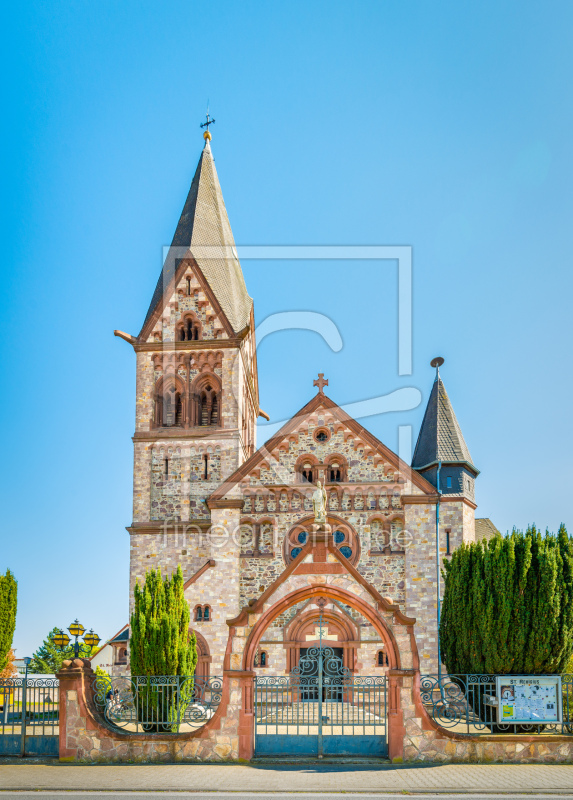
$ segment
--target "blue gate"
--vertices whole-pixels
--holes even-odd
[[[55,678],[18,678],[0,681],[0,756],[59,756],[59,681]]]
[[[326,756],[387,757],[386,700],[386,676],[355,676],[342,666],[342,661],[332,647],[310,647],[301,658],[297,667],[287,676],[256,677],[254,697],[255,707],[255,756],[308,756],[320,758]]]

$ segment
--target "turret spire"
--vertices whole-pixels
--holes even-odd
[[[462,493],[468,493],[461,473],[465,472],[471,480],[471,490],[469,494],[473,495],[473,479],[480,473],[473,464],[472,459],[438,369],[444,362],[444,358],[438,357],[431,361],[431,366],[436,368],[436,375],[420,430],[412,462],[412,467],[423,474],[431,483],[435,484],[434,476],[438,464],[455,466],[457,468],[448,470],[451,478],[455,478],[457,486],[452,480],[450,489],[461,489]]]

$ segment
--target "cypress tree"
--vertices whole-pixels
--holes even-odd
[[[543,536],[535,526],[530,526],[525,534],[514,530],[509,537],[496,536],[491,540],[462,545],[443,566],[445,582],[440,631],[442,655],[449,673],[502,674],[552,674],[564,671],[573,651],[573,542],[562,524],[556,536],[548,532]]]
[[[187,676],[191,678],[176,690],[160,689],[154,684],[140,686],[138,690],[138,714],[146,729],[177,729],[178,709],[186,706],[193,692],[193,676],[197,661],[196,636],[189,631],[190,619],[189,607],[184,595],[182,569],[178,567],[177,572],[170,577],[162,578],[160,570],[151,569],[146,575],[143,588],[137,582],[134,591],[134,609],[131,619],[130,654],[132,676]]]
[[[163,676],[193,675],[197,663],[196,642],[195,635],[189,632],[190,616],[189,607],[184,596],[182,571],[180,567],[170,578],[162,579],[160,570],[151,569],[146,575],[143,588],[137,582],[134,591],[134,611],[131,617],[130,651],[131,673],[136,676]]]
[[[16,621],[17,601],[17,583],[9,568],[4,575],[0,575],[0,673],[2,673],[8,666],[15,628]]]

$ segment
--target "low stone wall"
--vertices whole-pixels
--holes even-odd
[[[93,701],[93,672],[88,661],[76,659],[65,662],[58,676],[60,683],[60,760],[80,762],[165,762],[169,761],[214,762],[249,760],[253,753],[254,724],[253,707],[253,672],[228,671],[224,673],[222,700],[212,719],[196,732],[176,735],[129,733],[114,728],[101,717]],[[456,734],[441,727],[429,717],[421,701],[419,670],[388,670],[388,729],[389,759],[395,763],[573,763],[573,736],[543,735],[493,735],[477,736]]]
[[[221,703],[212,719],[200,729],[192,733],[184,733],[177,736],[157,734],[137,734],[114,729],[103,720],[95,707],[93,699],[93,680],[95,676],[88,661],[80,658],[65,662],[58,675],[60,683],[60,700],[59,745],[60,761],[87,762],[121,762],[212,761],[216,762],[237,760],[239,756],[240,699],[242,694],[241,679],[224,677]]]
[[[422,703],[420,689],[420,673],[414,670],[411,675],[401,677],[402,708],[404,733],[402,758],[393,758],[394,761],[436,763],[569,763],[573,762],[573,736],[555,735],[483,735],[477,736],[456,734],[441,727],[430,718]]]

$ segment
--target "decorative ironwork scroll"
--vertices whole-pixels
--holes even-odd
[[[213,716],[221,701],[223,680],[217,677],[208,678],[181,676],[147,676],[117,677],[97,676],[94,681],[94,703],[107,722],[119,728],[136,733],[160,732],[174,734],[196,730],[206,724]]]

